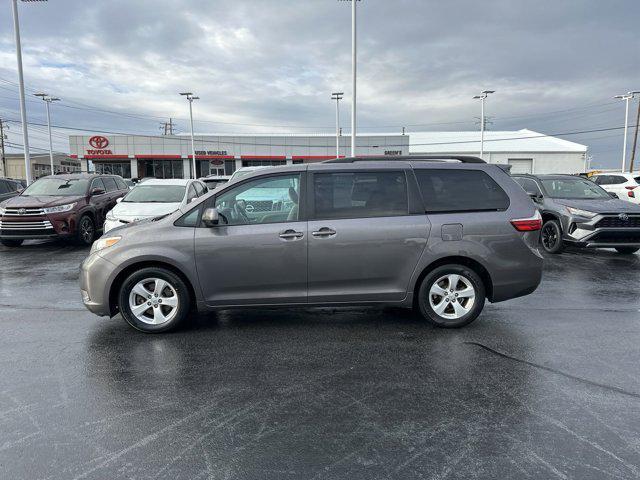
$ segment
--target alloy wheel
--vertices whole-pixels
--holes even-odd
[[[93,229],[93,225],[90,219],[85,217],[81,223],[79,229],[80,227],[80,233],[81,237],[86,244],[92,241],[94,232]]]
[[[542,242],[545,249],[550,250],[554,248],[558,240],[557,232],[553,225],[549,223],[544,226],[542,230]]]
[[[432,285],[429,291],[429,303],[434,312],[442,318],[455,320],[462,317],[471,311],[475,302],[476,296],[476,292],[471,281],[462,275],[456,274],[447,274],[437,279]]]
[[[139,320],[144,323],[154,325],[160,325],[170,321],[175,317],[178,311],[179,299],[175,287],[165,280],[158,278],[147,278],[136,283],[129,293],[129,307],[133,315]]]

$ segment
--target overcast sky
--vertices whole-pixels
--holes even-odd
[[[345,91],[341,123],[348,132],[350,91],[350,3],[336,0],[74,0],[51,0],[45,3],[19,3],[26,83],[29,94],[41,89],[64,99],[52,109],[55,125],[108,131],[157,134],[161,119],[176,118],[179,131],[188,132],[187,103],[177,93],[188,89],[202,97],[195,105],[196,131],[203,133],[262,132],[332,133],[334,126],[334,105],[329,98],[332,91]],[[527,128],[548,134],[619,127],[624,124],[624,107],[613,95],[640,89],[640,0],[440,0],[364,0],[359,3],[359,122],[362,132],[400,132],[403,125],[409,131],[478,129],[479,104],[471,97],[484,89],[496,90],[486,106],[493,131]],[[9,0],[0,4],[0,118],[18,119],[16,60]],[[562,137],[589,146],[595,166],[619,166],[622,143],[622,130]],[[29,122],[45,123],[44,105],[32,96],[28,102]],[[55,129],[55,149],[68,152],[67,130]],[[46,148],[45,129],[32,127],[32,146]],[[10,142],[22,143],[18,124],[11,124]],[[635,104],[629,122],[635,123]]]

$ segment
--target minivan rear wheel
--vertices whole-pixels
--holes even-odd
[[[418,292],[418,303],[421,314],[427,321],[436,326],[446,328],[457,328],[467,325],[476,319],[482,310],[485,302],[485,288],[482,280],[477,273],[468,267],[456,264],[440,266],[427,274],[423,280]]]
[[[17,247],[21,246],[24,240],[22,239],[0,239],[0,243],[5,246],[8,247]]]
[[[128,276],[121,286],[118,298],[119,309],[125,321],[135,329],[148,333],[158,333],[167,331],[175,328],[186,318],[190,310],[190,297],[188,289],[185,283],[179,276],[168,270],[157,267],[148,267],[137,271]]]

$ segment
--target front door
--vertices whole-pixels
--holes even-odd
[[[205,302],[211,305],[245,305],[291,303],[306,303],[307,291],[307,226],[300,203],[303,173],[289,173],[269,175],[247,180],[215,196],[215,206],[220,213],[220,225],[210,228],[196,228],[195,240],[196,264]]]
[[[309,303],[333,303],[366,301],[399,301],[405,298],[409,280],[427,241],[429,230],[429,222],[425,214],[409,215],[406,174],[401,170],[360,171],[313,173],[309,182],[311,211],[308,229],[309,253]]]

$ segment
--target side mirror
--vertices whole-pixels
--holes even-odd
[[[122,202],[123,198],[124,197],[120,197],[116,199],[116,203],[118,203]]]
[[[619,196],[614,192],[608,192],[610,197],[614,198],[619,199]]]
[[[215,208],[206,208],[203,213],[202,217],[202,221],[206,227],[211,227],[215,226],[219,224],[220,216],[218,210]]]
[[[530,192],[532,193],[527,192],[530,197],[534,202],[538,202],[542,200],[543,198],[542,194]]]
[[[97,188],[93,188],[90,193],[92,197],[93,196],[101,195],[105,193],[106,193],[104,189],[99,187],[95,187]]]

